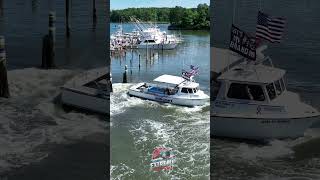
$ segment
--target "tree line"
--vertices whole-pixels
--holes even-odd
[[[130,22],[130,16],[137,18],[145,22],[149,21],[161,23],[170,23],[169,29],[198,29],[196,30],[210,29],[210,19],[209,6],[206,4],[200,4],[195,8],[186,8],[179,6],[171,8],[161,7],[163,8],[157,8],[153,7],[147,8],[130,8],[119,10],[111,10],[110,18],[111,22]]]

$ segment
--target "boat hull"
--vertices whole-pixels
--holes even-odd
[[[274,118],[276,119],[268,118],[248,118],[226,117],[221,117],[213,115],[210,121],[211,132],[211,136],[224,137],[232,138],[249,139],[259,140],[272,139],[278,139],[295,138],[299,137],[304,136],[304,132],[312,125],[312,123],[319,119],[319,116],[306,117],[302,118]]]
[[[153,94],[146,93],[132,89],[130,89],[128,93],[129,95],[141,98],[164,103],[169,103],[177,105],[193,107],[196,106],[200,106],[205,104],[208,100],[209,99],[194,99],[178,98],[173,96],[169,96]]]
[[[147,44],[149,45],[145,44],[138,44],[137,47],[139,49],[152,49],[163,50],[161,49],[166,50],[171,50],[176,48],[177,44],[173,43],[169,44]]]
[[[62,88],[62,90],[61,99],[63,104],[86,110],[103,114],[108,114],[109,112],[109,103],[110,103],[109,99],[104,97],[100,97],[96,95],[90,94],[77,89],[66,88]]]

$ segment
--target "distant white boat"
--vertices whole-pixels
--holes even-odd
[[[193,80],[193,73],[182,77],[170,75],[163,75],[158,77],[154,79],[152,83],[139,83],[133,86],[129,90],[129,95],[134,96],[145,99],[161,102],[168,103],[185,106],[200,106],[205,104],[209,100],[209,96],[204,93],[199,87],[199,84]]]
[[[146,39],[141,42],[141,43],[137,45],[138,49],[149,49],[166,50],[171,50],[176,48],[177,44],[173,42],[167,41],[162,41],[158,39]]]
[[[101,69],[95,69],[84,73],[74,78],[65,84],[61,89],[62,93],[61,94],[61,100],[63,104],[74,107],[100,113],[107,114],[109,113],[110,94],[111,88],[112,90],[111,80],[108,79],[108,74],[105,68]]]
[[[314,122],[319,120],[320,116],[319,112],[311,106],[301,101],[298,94],[287,90],[285,75],[286,71],[273,66],[270,57],[265,57],[262,51],[267,48],[264,46],[257,49],[257,56],[258,60],[249,62],[235,56],[231,58],[229,65],[225,68],[220,67],[220,71],[214,79],[213,91],[211,105],[211,135],[218,136],[235,138],[254,139],[295,138],[305,135],[304,133]],[[225,59],[214,59],[215,62],[222,61],[228,62],[228,55],[218,55],[217,52],[227,52],[218,49],[213,54],[217,57]]]

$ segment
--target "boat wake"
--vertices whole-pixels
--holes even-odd
[[[239,173],[239,177],[252,177],[253,180],[258,178],[263,179],[282,179],[281,176],[285,176],[294,178],[311,179],[319,179],[320,177],[319,165],[320,159],[320,155],[318,145],[320,142],[320,130],[316,128],[310,129],[306,132],[304,137],[288,140],[273,140],[265,144],[254,144],[246,142],[240,142],[227,141],[216,139],[211,140],[211,148],[214,148],[215,155],[213,158],[213,167],[220,170],[214,176],[222,178],[217,174],[226,174],[231,170],[235,173]],[[233,165],[227,168],[222,168],[226,166],[225,162]],[[243,172],[243,168],[239,169],[237,167],[245,167],[247,172]],[[252,172],[260,172],[257,174]]]
[[[167,147],[172,148],[177,158],[177,163],[172,171],[160,173],[162,177],[170,179],[176,178],[199,179],[209,177],[210,160],[209,149],[210,130],[209,121],[209,102],[203,106],[191,108],[145,100],[134,97],[130,97],[126,94],[131,84],[113,84],[114,92],[111,98],[111,108],[114,116],[111,119],[112,123],[127,129],[128,136],[132,138],[134,148],[136,152],[134,162],[140,162],[132,166],[129,161],[117,164],[113,164],[114,170],[111,174],[112,178],[116,180],[119,175],[123,178],[134,177],[147,177],[147,179],[152,179],[159,176],[159,174],[154,173],[150,170],[151,154],[155,147]],[[130,167],[132,173],[128,174],[125,167]]]
[[[8,171],[12,168],[20,167],[38,161],[47,156],[50,149],[50,145],[54,144],[69,143],[94,133],[105,132],[105,124],[100,117],[92,115],[88,115],[78,112],[65,112],[60,105],[54,103],[54,98],[60,93],[60,87],[69,79],[79,73],[78,71],[64,70],[42,70],[34,68],[8,71],[9,85],[11,98],[7,99],[0,98],[0,140],[1,144],[0,155],[0,174],[4,173]]]

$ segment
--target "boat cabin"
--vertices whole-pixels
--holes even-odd
[[[146,83],[146,85],[148,88],[148,92],[161,93],[169,95],[180,94],[180,93],[185,94],[194,94],[198,92],[199,88],[199,84],[181,77],[169,75],[162,75],[153,80],[153,83],[148,85]]]
[[[281,69],[260,64],[256,65],[242,65],[234,67],[226,72],[220,75],[217,79],[213,96],[214,100],[217,98],[221,100],[240,101],[248,101],[258,103],[269,103],[281,95],[286,89],[286,85],[284,75],[285,75],[285,71]]]

